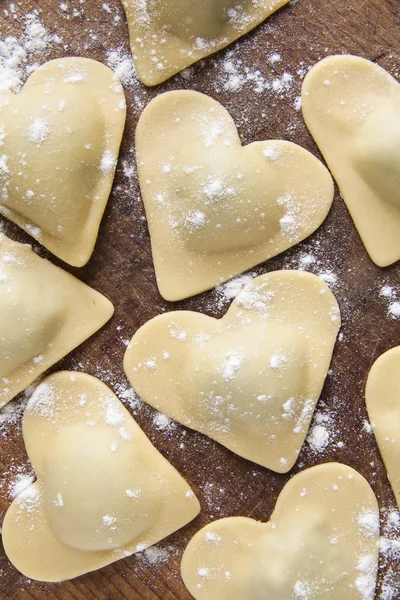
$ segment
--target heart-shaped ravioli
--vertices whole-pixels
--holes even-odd
[[[378,266],[386,266],[400,259],[400,85],[390,74],[376,64],[358,57],[341,55],[326,58],[313,67],[304,80],[302,95],[303,114],[307,125],[339,186],[342,195],[370,257]]]
[[[339,310],[335,299],[324,282],[316,276],[296,271],[280,271],[258,277],[240,292],[223,318],[218,320],[199,313],[185,311],[171,312],[152,319],[135,334],[128,347],[124,362],[125,371],[133,387],[143,399],[157,409],[187,426],[204,433],[241,456],[278,472],[287,472],[295,464],[327,374],[340,322]]]
[[[247,518],[236,517],[219,520],[203,528],[190,542],[183,556],[182,573],[185,584],[196,600],[373,600],[377,574],[379,538],[379,510],[373,491],[365,479],[350,467],[337,463],[330,463],[308,469],[294,476],[282,490],[271,518],[266,524]]]
[[[251,30],[280,8],[289,2],[289,0],[165,0],[122,0],[129,26],[130,40],[134,62],[139,77],[144,84],[151,86],[161,83],[180,71],[203,58],[220,50]]]
[[[388,475],[397,503],[400,509],[400,346],[390,350],[379,357],[372,367],[368,377],[366,388],[366,403],[369,416],[380,451],[387,470]]]
[[[89,260],[95,244],[100,223],[111,189],[125,122],[126,108],[122,86],[109,68],[95,61],[82,58],[65,58],[49,62],[35,71],[18,94],[2,94],[0,98],[0,212],[21,227],[61,259],[74,266],[82,266]]]
[[[4,520],[2,534],[5,551],[13,565],[29,578],[45,581],[63,581],[102,567],[154,544],[191,521],[199,513],[199,503],[187,483],[172,466],[154,447],[128,412],[107,386],[95,378],[82,373],[60,372],[47,378],[35,391],[28,404],[23,423],[23,433],[27,451],[38,480],[21,493],[10,506]]]
[[[0,406],[4,405],[20,392],[29,386],[37,377],[102,327],[113,315],[113,306],[106,298],[68,273],[37,256],[30,246],[19,244],[0,233]]]
[[[242,148],[235,124],[227,111],[212,98],[193,91],[176,91],[157,96],[145,109],[139,121],[136,134],[138,174],[150,232],[155,269],[160,292],[166,300],[180,300],[211,288],[296,244],[314,232],[326,217],[333,199],[333,184],[329,172],[315,157],[297,145],[282,141],[256,142]]]

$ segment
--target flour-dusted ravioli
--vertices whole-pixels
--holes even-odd
[[[372,367],[368,377],[366,388],[366,404],[369,416],[380,451],[387,470],[388,476],[398,505],[400,510],[400,346],[388,351],[378,358]]]
[[[191,521],[199,512],[199,503],[189,486],[174,468],[155,448],[128,412],[109,388],[99,380],[86,374],[73,372],[60,372],[49,377],[36,389],[27,406],[23,423],[23,432],[26,448],[38,480],[17,496],[6,514],[2,530],[4,548],[13,565],[31,579],[46,581],[63,581],[102,567],[154,544]]]
[[[255,27],[277,10],[289,2],[288,0],[122,0],[128,20],[131,48],[136,69],[141,80],[146,85],[152,86],[162,82],[197,61],[225,47]]]
[[[303,114],[307,125],[339,186],[342,195],[370,257],[380,267],[386,266],[400,259],[400,85],[389,73],[377,65],[363,58],[339,55],[326,58],[315,65],[305,78],[302,93]]]
[[[283,488],[269,523],[261,523],[249,518],[236,517],[219,520],[209,524],[194,536],[183,555],[182,574],[184,581],[195,600],[373,600],[377,574],[379,545],[379,513],[377,501],[367,481],[350,467],[337,463],[329,463],[308,469],[294,476]]]
[[[0,233],[0,406],[4,405],[20,392],[29,386],[38,376],[101,328],[113,315],[113,306],[109,300],[68,273],[37,256],[30,246],[16,243]]]
[[[335,299],[324,282],[316,276],[298,271],[280,271],[258,277],[240,292],[223,318],[218,320],[199,313],[184,311],[171,312],[154,318],[138,330],[129,344],[124,361],[125,371],[133,387],[143,399],[157,409],[187,426],[204,433],[241,456],[278,472],[288,472],[297,460],[326,377],[340,323],[339,309]]]
[[[232,118],[223,106],[208,96],[192,91],[176,91],[160,95],[147,106],[139,121],[136,134],[138,174],[150,232],[154,264],[160,293],[167,300],[179,300],[207,290],[300,242],[316,230],[326,217],[333,199],[333,182],[327,169],[311,154],[295,144],[283,141],[255,142],[243,148]]]
[[[101,221],[111,189],[125,122],[126,108],[123,90],[119,81],[109,68],[96,61],[83,58],[65,58],[51,61],[36,70],[29,78],[19,94],[9,93],[0,95],[0,212],[21,227],[61,259],[74,266],[82,266],[88,261],[93,251]]]

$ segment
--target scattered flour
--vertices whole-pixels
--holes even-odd
[[[186,226],[189,231],[196,231],[200,230],[204,228],[206,224],[206,216],[203,211],[197,210],[191,210],[187,215],[185,221]]]
[[[241,352],[237,351],[228,351],[223,361],[221,369],[221,375],[225,381],[232,381],[235,377],[236,374],[242,366],[243,362],[243,356]]]
[[[389,316],[394,319],[400,318],[400,301],[397,301],[393,302],[389,305],[388,312]]]
[[[218,286],[213,292],[212,307],[223,308],[232,302],[253,279],[257,275],[254,273],[246,273]]]
[[[117,157],[109,150],[105,150],[102,156],[100,163],[100,168],[102,172],[106,174],[111,172],[115,167],[117,162]]]
[[[174,427],[174,423],[171,418],[170,419],[167,415],[160,413],[156,413],[154,416],[153,421],[153,425],[159,430],[169,430]]]
[[[130,55],[123,54],[119,51],[113,50],[108,53],[106,60],[107,65],[112,69],[120,80],[122,84],[127,87],[131,86],[137,83],[137,77],[133,61]]]
[[[379,293],[379,297],[383,300],[387,307],[387,315],[389,319],[395,320],[400,319],[400,288],[391,286],[386,284],[381,287]]]
[[[0,42],[0,93],[9,91],[18,92],[21,88],[23,83],[30,73],[40,65],[36,61],[44,62],[53,47],[57,45],[61,45],[62,41],[59,36],[48,32],[39,19],[39,10],[35,9],[29,13],[18,17],[22,22],[24,26],[23,32],[20,37],[10,36],[3,38]]]
[[[38,145],[42,144],[47,138],[50,132],[50,129],[47,122],[44,120],[39,118],[35,118],[32,122],[29,128],[29,132],[28,134],[29,140]]]
[[[270,362],[270,367],[275,370],[277,370],[281,369],[287,364],[288,360],[284,355],[280,353],[276,353],[271,357]]]
[[[326,449],[330,441],[330,435],[328,430],[324,424],[317,424],[312,427],[307,437],[307,440],[312,449],[317,452],[321,452]]]
[[[398,600],[398,575],[400,571],[400,514],[397,509],[384,509],[381,511],[382,531],[380,542],[380,569],[382,577],[380,594],[376,600]]]
[[[155,545],[148,548],[141,553],[137,555],[138,559],[144,563],[152,566],[155,565],[168,562],[170,556],[173,548],[168,547],[164,547],[159,545]]]
[[[361,532],[364,536],[370,537],[379,533],[380,528],[379,517],[373,512],[362,512],[357,521]]]
[[[32,475],[21,474],[17,474],[15,480],[10,483],[8,489],[10,497],[14,499],[33,483],[34,479]]]
[[[15,400],[5,405],[0,411],[0,437],[6,437],[14,431],[18,431],[21,426],[22,418],[27,402],[27,396],[22,400]]]
[[[217,92],[222,90],[228,92],[235,93],[245,88],[257,94],[261,94],[267,92],[275,94],[278,96],[288,95],[292,95],[295,76],[301,76],[302,72],[299,64],[294,74],[284,70],[279,72],[281,57],[277,52],[274,52],[266,59],[270,67],[268,75],[260,62],[260,68],[256,68],[246,65],[242,52],[235,49],[230,49],[226,54],[224,59],[221,63],[214,59],[214,64],[218,66],[218,75],[215,80],[215,88]]]

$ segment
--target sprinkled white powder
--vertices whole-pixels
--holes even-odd
[[[42,144],[48,137],[49,133],[50,133],[50,129],[47,122],[43,119],[35,118],[32,122],[29,128],[28,135],[30,141],[38,145]]]
[[[144,364],[145,369],[155,370],[157,367],[157,363],[155,359],[150,359],[145,361],[144,360],[143,366]]]
[[[319,273],[318,274],[321,279],[326,283],[329,285],[334,286],[337,282],[337,278],[336,274],[331,271],[326,270],[328,271],[323,271]]]
[[[6,137],[6,133],[5,130],[4,125],[0,124],[0,145],[1,147],[4,143]]]
[[[276,161],[279,158],[280,154],[277,147],[275,146],[270,145],[263,149],[263,156],[268,160],[272,162]]]
[[[317,452],[322,452],[328,445],[330,440],[330,436],[329,432],[323,424],[318,424],[313,426],[308,435],[307,440],[312,449]]]
[[[191,231],[201,230],[205,227],[206,223],[206,215],[202,212],[198,210],[191,210],[187,215],[185,221],[187,228]]]
[[[394,320],[400,318],[400,303],[399,288],[395,288],[386,284],[380,288],[379,294],[380,298],[384,301],[387,306],[387,314],[388,318]]]
[[[243,362],[243,355],[237,351],[229,351],[226,355],[222,364],[221,370],[221,374],[223,378],[227,381],[232,381],[234,378],[237,372],[241,367]]]
[[[296,232],[297,228],[297,221],[294,215],[289,214],[285,214],[280,220],[280,226],[281,230],[284,235],[292,235]]]
[[[357,521],[361,532],[367,537],[371,537],[379,533],[380,528],[379,517],[375,512],[363,512],[359,517]]]
[[[32,362],[35,364],[39,364],[43,363],[44,359],[45,359],[44,355],[39,355],[34,357],[33,356]]]
[[[296,97],[294,101],[294,107],[296,111],[300,111],[302,107],[302,98],[300,95]]]
[[[284,413],[283,411],[282,417],[286,419],[290,418],[292,416],[295,399],[293,398],[289,398],[282,406]]]
[[[0,41],[0,93],[11,91],[18,92],[22,85],[22,81],[34,70],[39,66],[36,61],[39,57],[44,61],[54,44],[60,44],[61,40],[59,36],[50,34],[39,20],[39,12],[36,8],[35,10],[19,17],[24,27],[23,32],[18,38],[10,35]],[[0,98],[0,104],[7,100],[5,96],[4,99]],[[10,7],[15,6],[10,3]]]
[[[364,555],[359,558],[358,566],[357,564],[357,570],[363,573],[367,573],[371,571],[375,565],[375,557],[371,555]]]
[[[316,262],[316,257],[311,254],[304,254],[300,256],[299,261],[299,268],[302,269],[306,269]]]
[[[107,54],[106,62],[113,70],[118,78],[124,86],[132,85],[136,79],[136,74],[133,62],[131,57],[127,55],[122,55],[116,51],[112,51]]]
[[[34,479],[32,476],[28,475],[18,474],[15,479],[15,481],[10,484],[8,490],[10,495],[12,499],[14,499],[33,483]]]
[[[115,526],[117,520],[115,516],[107,515],[106,515],[102,517],[102,519],[103,525],[109,528]]]
[[[118,430],[118,432],[121,438],[128,443],[132,441],[132,435],[127,432],[124,427],[120,427]]]
[[[381,289],[379,293],[383,298],[392,298],[394,295],[394,290],[391,286],[387,285],[384,285]]]
[[[382,517],[382,536],[380,539],[380,555],[382,563],[382,568],[381,593],[378,600],[397,600],[398,596],[398,567],[400,559],[400,513],[396,510],[392,509],[388,510],[384,508],[381,513]]]
[[[187,332],[183,330],[179,330],[175,329],[172,323],[171,323],[169,327],[170,334],[172,338],[182,341],[186,341],[187,337]]]
[[[197,572],[198,576],[205,579],[209,579],[210,577],[210,570],[207,568],[199,568]]]
[[[396,319],[400,317],[400,301],[395,301],[389,305],[388,312],[391,318],[392,318]]]
[[[124,421],[124,415],[122,411],[116,404],[110,403],[106,408],[104,418],[105,422],[109,425],[115,427],[119,427]]]
[[[127,497],[132,498],[130,499],[135,499],[139,498],[142,494],[142,492],[141,490],[137,490],[127,489],[125,493],[126,493]]]
[[[204,123],[204,144],[206,148],[211,147],[216,141],[224,132],[224,126],[220,123],[216,122],[214,121]]]
[[[212,179],[204,186],[203,191],[209,199],[210,198],[217,198],[221,196],[223,194],[224,190],[224,185],[222,180],[217,178],[216,179]]]
[[[153,424],[156,428],[160,430],[164,430],[171,427],[172,423],[172,421],[167,415],[160,413],[156,413],[153,419]]]
[[[367,433],[372,433],[373,430],[371,424],[366,420],[364,420],[363,425],[363,431],[365,431]]]
[[[217,543],[219,543],[221,540],[222,542],[222,537],[219,535],[215,533],[211,532],[207,532],[205,535],[206,540],[210,542]]]
[[[74,73],[64,78],[64,83],[69,83],[73,84],[80,83],[84,81],[86,77],[85,76],[83,73]]]
[[[279,370],[285,366],[287,362],[287,358],[283,355],[280,353],[276,353],[271,357],[270,362],[270,367],[275,370]]]
[[[224,304],[229,302],[236,298],[241,291],[252,281],[255,275],[254,273],[248,273],[235,278],[222,285],[218,286],[216,290],[217,298],[216,302],[217,306],[222,308]]]
[[[392,529],[400,528],[400,513],[396,510],[392,510],[388,513],[387,522],[387,527],[389,531],[394,530]]]
[[[376,584],[376,580],[374,575],[368,574],[370,575],[362,575],[357,578],[355,584],[356,589],[361,599],[362,600],[373,600],[374,593]]]
[[[8,161],[7,156],[3,154],[3,155],[0,156],[0,173],[8,173],[9,171],[8,165],[7,162]]]
[[[107,150],[103,153],[100,164],[100,168],[103,173],[108,173],[112,171],[115,167],[117,162],[117,158],[115,156],[110,150]]]
[[[39,501],[39,493],[37,488],[31,486],[26,488],[16,497],[16,501],[20,508],[30,513],[34,511],[36,506]]]
[[[268,307],[269,301],[272,296],[272,294],[266,291],[261,287],[256,289],[248,288],[244,289],[237,295],[236,300],[237,304],[242,307],[248,310],[255,310],[266,313]]]
[[[307,600],[311,597],[310,594],[312,593],[311,590],[310,586],[307,582],[299,580],[295,583],[293,591],[295,598],[300,600],[301,599]]]
[[[62,508],[64,505],[63,499],[61,493],[58,493],[56,497],[56,499],[54,503],[57,508]]]
[[[138,555],[139,560],[147,564],[151,565],[155,565],[161,563],[167,562],[171,553],[171,548],[166,548],[157,546],[153,546],[144,550],[142,553]]]
[[[281,55],[278,53],[272,53],[268,58],[268,62],[273,65],[278,63],[281,62]]]
[[[41,235],[42,235],[42,231],[40,227],[29,224],[26,224],[26,228],[29,233],[34,237],[40,239]],[[34,363],[36,359],[38,361],[36,362],[41,362],[44,360],[44,356],[34,357]]]

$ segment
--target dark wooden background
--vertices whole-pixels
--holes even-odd
[[[190,80],[177,76],[159,88],[147,90],[136,81],[127,86],[128,118],[114,188],[105,214],[94,256],[84,269],[67,269],[106,295],[115,303],[116,315],[104,329],[59,364],[58,368],[80,369],[104,379],[121,396],[128,386],[122,367],[125,343],[144,322],[163,311],[185,308],[221,317],[228,305],[214,290],[174,306],[162,300],[156,287],[149,242],[134,164],[134,129],[143,106],[158,93],[171,89],[192,88],[209,94],[226,106],[236,121],[244,143],[271,138],[282,138],[301,144],[318,156],[318,151],[294,105],[305,69],[327,54],[351,53],[370,58],[398,77],[400,53],[400,0],[301,0],[282,9],[254,31],[228,49],[194,67]],[[379,354],[400,343],[400,320],[390,320],[378,290],[385,284],[400,285],[400,263],[386,269],[377,268],[367,256],[344,204],[336,192],[333,208],[324,225],[309,240],[253,270],[258,273],[298,266],[301,254],[312,253],[319,261],[310,269],[316,272],[331,270],[338,276],[334,289],[343,314],[343,340],[337,344],[330,374],[318,407],[330,416],[331,443],[322,454],[305,445],[295,468],[288,476],[278,475],[240,458],[205,437],[175,424],[161,431],[153,425],[154,411],[142,403],[130,404],[132,413],[155,445],[191,483],[202,504],[202,513],[193,523],[161,543],[163,560],[151,565],[149,558],[133,556],[70,582],[48,585],[27,580],[11,566],[0,549],[0,598],[7,600],[157,600],[189,600],[179,574],[180,556],[192,534],[212,519],[238,514],[267,521],[280,491],[289,477],[300,469],[331,460],[341,461],[358,469],[370,481],[382,507],[382,521],[395,504],[373,436],[362,428],[367,415],[362,395],[368,370]],[[62,43],[54,44],[48,58],[76,55],[104,61],[111,50],[129,55],[128,32],[123,10],[118,0],[84,0],[64,0],[69,10],[61,11],[60,0],[21,0],[14,3],[17,16],[36,8],[45,27],[62,38]],[[18,422],[0,426],[0,511],[3,516],[10,502],[9,488],[18,473],[30,473]],[[280,95],[269,89],[257,94],[251,81],[235,92],[223,90],[226,77],[221,66],[230,52],[241,73],[258,69],[265,78],[281,77],[284,71],[294,74],[292,89]],[[382,560],[377,598],[396,600],[400,595],[400,561]],[[22,31],[22,23],[6,12],[12,2],[0,0],[0,39]],[[18,228],[4,221],[4,231],[16,240],[31,242]],[[282,61],[272,66],[267,59],[275,51],[281,55]],[[393,596],[384,595],[389,581],[393,586]]]

